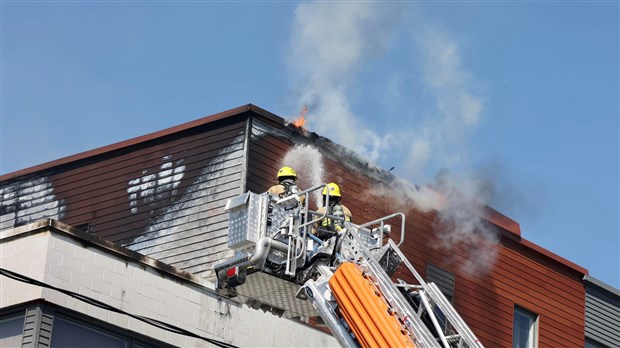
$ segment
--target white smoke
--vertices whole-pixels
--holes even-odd
[[[353,150],[372,162],[390,158],[398,164],[397,173],[412,182],[424,180],[423,175],[449,168],[450,174],[441,175],[431,187],[416,187],[396,181],[391,188],[373,188],[377,191],[391,190],[390,197],[400,197],[405,202],[412,202],[421,211],[438,210],[440,223],[448,228],[440,234],[441,242],[435,247],[449,249],[460,244],[472,249],[472,256],[462,265],[465,271],[490,269],[496,257],[496,238],[481,221],[481,209],[488,201],[477,186],[478,182],[468,167],[467,141],[481,120],[484,110],[485,97],[479,92],[480,86],[474,76],[463,66],[461,45],[448,32],[417,17],[416,23],[401,23],[402,4],[367,2],[312,2],[298,5],[294,18],[289,66],[299,103],[309,106],[307,127]],[[418,54],[411,58],[411,70],[419,72],[416,78],[432,102],[429,108],[413,110],[421,120],[415,127],[407,127],[407,122],[399,122],[399,128],[382,134],[372,129],[352,111],[351,101],[360,73],[371,69],[378,58],[396,49],[407,52],[402,46],[391,45],[404,27],[407,48]],[[391,82],[384,87],[398,96],[407,96]]]
[[[443,228],[439,232],[438,237],[441,242],[435,247],[449,251],[456,247],[461,247],[468,252],[464,260],[460,261],[451,260],[463,271],[469,273],[486,272],[493,266],[497,257],[497,245],[500,239],[497,235],[482,218],[486,215],[485,208],[492,192],[488,190],[486,185],[472,175],[462,175],[458,177],[447,171],[443,171],[438,174],[433,188],[444,198],[438,216]]]
[[[395,178],[387,187],[383,185],[372,187],[370,191],[371,195],[383,196],[390,197],[392,206],[399,211],[410,211],[412,201],[415,208],[423,212],[429,212],[435,210],[441,210],[445,203],[440,193],[435,190],[425,186],[412,185],[409,181],[399,178]]]
[[[437,26],[421,25],[411,35],[418,51],[421,53],[422,77],[423,84],[433,97],[435,104],[435,112],[420,129],[416,129],[414,140],[408,150],[409,155],[407,159],[407,172],[417,173],[418,168],[426,168],[431,158],[435,167],[444,168],[457,168],[468,163],[466,143],[471,132],[477,127],[482,116],[484,102],[485,98],[474,91],[479,88],[479,84],[469,71],[463,67],[459,45],[450,35]]]
[[[296,170],[300,179],[300,187],[303,189],[309,188],[324,183],[324,175],[323,158],[319,150],[309,145],[296,145],[288,151],[281,161],[280,166],[289,166]],[[315,191],[314,196],[316,206],[321,206],[322,202],[321,193],[320,191]]]
[[[351,112],[349,102],[349,90],[357,74],[385,52],[389,46],[394,27],[392,19],[397,15],[397,7],[370,2],[349,3],[345,2],[326,3],[322,2],[312,2],[299,5],[295,13],[291,42],[292,54],[289,58],[289,65],[299,98],[300,103],[309,106],[308,123],[307,127],[337,141],[372,161],[376,161],[381,153],[386,147],[386,139],[367,127]]]

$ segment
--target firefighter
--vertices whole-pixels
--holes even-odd
[[[290,167],[285,166],[280,168],[277,174],[277,178],[279,183],[269,188],[268,193],[269,193],[278,197],[281,198],[287,197],[300,191],[296,184],[297,177],[297,173],[294,169]],[[305,194],[298,197],[300,202],[303,205],[305,201]]]
[[[324,188],[322,192],[323,198],[323,206],[317,210],[317,213],[324,214],[326,210],[328,215],[339,217],[340,219],[325,218],[318,223],[313,233],[317,235],[319,238],[324,239],[328,238],[332,235],[341,231],[344,227],[344,221],[351,222],[352,220],[352,214],[348,208],[341,204],[341,192],[339,186],[334,183],[329,183]],[[329,191],[329,204],[326,208],[327,196]]]

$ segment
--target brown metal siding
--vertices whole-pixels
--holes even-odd
[[[251,124],[251,134],[248,154],[249,158],[248,165],[247,190],[254,192],[264,192],[272,185],[276,183],[275,176],[280,165],[279,162],[287,151],[293,144],[292,140],[288,137],[290,133],[285,132],[281,133],[276,129],[261,121],[254,119]],[[272,134],[265,133],[265,130],[273,132]]]
[[[66,169],[39,175],[33,178],[14,181],[0,187],[3,199],[0,224],[3,229],[49,217],[74,225],[88,224],[89,232],[189,272],[209,276],[212,272],[213,264],[232,254],[226,247],[227,219],[224,208],[227,199],[242,193],[245,164],[246,117],[233,117],[183,132],[108,154],[104,158],[86,159]]]
[[[2,230],[25,224],[29,222],[48,217],[58,219],[63,216],[64,208],[63,202],[58,197],[49,176],[41,176],[21,180],[10,183],[3,183],[0,187],[0,230]]]
[[[407,237],[403,250],[419,271],[427,261],[456,274],[454,303],[457,310],[486,346],[511,346],[513,310],[515,304],[519,305],[539,314],[539,342],[541,347],[554,346],[583,346],[583,315],[584,293],[579,274],[569,272],[549,261],[535,255],[531,255],[515,241],[505,238],[497,248],[497,258],[491,269],[478,268],[468,273],[458,267],[469,259],[469,250],[459,246],[446,250],[432,246],[438,245],[437,234],[446,227],[434,220],[433,214],[424,214],[413,210],[408,212]]]
[[[240,110],[238,115],[233,114],[138,142],[132,142],[127,146],[115,146],[108,152],[100,151],[73,161],[60,161],[57,166],[42,166],[39,172],[5,176],[0,188],[0,230],[48,217],[76,226],[88,223],[90,232],[187,271],[207,277],[212,275],[212,266],[232,254],[226,247],[227,217],[223,210],[226,200],[247,190],[263,192],[275,182],[275,174],[284,155],[296,144],[310,144],[319,148],[324,157],[315,165],[324,167],[322,182],[334,181],[341,185],[344,204],[352,210],[354,222],[363,223],[400,210],[407,215],[407,236],[402,249],[423,277],[428,262],[455,274],[454,305],[487,347],[511,346],[513,311],[515,304],[539,314],[539,346],[583,346],[585,293],[580,273],[518,240],[518,234],[502,238],[497,246],[497,259],[491,269],[475,269],[466,273],[459,267],[474,255],[462,245],[446,250],[438,247],[438,235],[450,227],[441,223],[434,212],[424,213],[412,208],[413,204],[394,204],[394,200],[377,189],[391,180],[388,174],[362,163],[345,150],[315,134],[304,134],[299,130],[283,126],[280,120],[257,111]],[[301,189],[317,183],[307,175],[315,163],[306,163],[304,168],[298,168]],[[246,135],[246,118],[253,114],[251,133]],[[499,235],[501,227],[491,226]]]
[[[372,169],[356,162],[346,154],[323,148],[323,165],[325,169],[324,182],[334,181],[340,185],[343,193],[343,203],[353,212],[353,222],[362,223],[402,210],[407,216],[406,239],[402,249],[423,277],[428,262],[455,274],[455,307],[485,345],[491,347],[507,347],[512,345],[512,330],[513,312],[515,304],[539,314],[539,347],[584,346],[584,312],[585,292],[580,280],[581,274],[571,270],[553,260],[532,251],[511,238],[502,237],[496,251],[496,261],[491,269],[474,269],[470,272],[463,271],[459,266],[475,255],[470,255],[471,251],[461,245],[448,250],[436,247],[439,243],[438,234],[450,227],[442,224],[434,213],[423,213],[413,208],[413,204],[396,206],[389,197],[379,195],[377,188],[387,183]],[[296,143],[307,143],[313,136],[303,137],[294,130],[275,126],[273,130],[266,132],[262,125],[253,127],[255,135],[250,145],[248,183],[248,189],[261,193],[274,183],[277,170],[285,154]],[[301,188],[308,187],[310,181],[302,169],[297,168]],[[499,227],[488,226],[500,235]]]

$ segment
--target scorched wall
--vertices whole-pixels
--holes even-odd
[[[540,347],[582,347],[584,343],[584,314],[585,292],[581,279],[587,271],[521,238],[517,223],[489,208],[484,209],[490,216],[474,217],[482,231],[476,231],[489,235],[480,239],[468,239],[445,246],[445,240],[456,227],[453,220],[446,220],[435,211],[423,212],[415,207],[412,201],[407,202],[392,186],[393,177],[387,173],[359,160],[354,154],[320,136],[297,129],[262,120],[252,122],[252,135],[249,147],[249,160],[247,188],[258,193],[275,183],[275,174],[281,165],[293,166],[298,172],[300,187],[304,189],[321,182],[336,182],[341,186],[343,197],[342,202],[353,212],[353,222],[360,224],[400,211],[407,215],[405,244],[400,248],[424,277],[428,267],[438,267],[454,275],[453,302],[457,310],[487,347],[512,347],[514,307],[518,306],[539,315],[538,339]],[[295,159],[284,161],[289,150],[301,147],[314,146],[321,152],[320,162]],[[323,172],[322,179],[316,182],[317,171]],[[292,150],[312,158],[306,151]],[[400,226],[395,220],[393,226]]]
[[[487,347],[511,347],[514,309],[516,305],[539,315],[539,346],[544,347],[584,346],[585,291],[581,279],[587,271],[521,238],[517,223],[496,212],[488,216],[483,212],[478,225],[478,237],[445,246],[445,237],[458,227],[433,210],[424,212],[394,190],[395,177],[361,160],[346,149],[318,135],[285,124],[284,120],[251,104],[160,132],[3,176],[0,188],[0,229],[7,229],[44,218],[54,218],[183,270],[205,277],[211,277],[213,265],[233,254],[227,248],[227,215],[223,212],[226,200],[248,190],[262,192],[275,183],[276,170],[283,165],[294,166],[299,175],[301,189],[334,180],[342,187],[343,203],[352,210],[354,223],[362,223],[399,211],[406,214],[406,237],[402,249],[423,277],[431,267],[448,276],[445,284],[453,284],[453,302],[457,310]],[[306,154],[306,161],[285,164],[283,160],[291,148]],[[316,208],[316,196],[310,200]],[[483,231],[489,237],[479,238]]]
[[[54,218],[183,270],[205,276],[212,274],[212,264],[232,254],[226,247],[227,237],[227,215],[223,210],[227,199],[242,194],[245,169],[245,146],[247,113],[237,112],[226,118],[212,117],[213,121],[176,132],[165,131],[111,146],[109,151],[94,151],[93,155],[87,153],[78,160],[50,167],[24,175],[6,175],[2,177],[0,215],[1,229],[7,229],[44,218]]]

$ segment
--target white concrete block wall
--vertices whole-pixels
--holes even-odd
[[[315,329],[217,297],[213,290],[213,284],[206,282],[198,284],[172,276],[164,276],[156,270],[111,251],[104,250],[91,246],[85,247],[73,237],[58,231],[32,234],[2,242],[0,255],[2,267],[43,281],[54,286],[80,293],[131,313],[159,320],[185,329],[198,335],[246,347],[282,347],[308,346],[316,347],[339,346],[333,337]],[[44,289],[2,278],[2,307],[42,297],[47,301],[80,312],[122,328],[140,333],[176,346],[191,347],[207,347],[211,345],[204,341],[169,332],[129,317],[98,308],[50,289]]]
[[[49,248],[49,232],[45,232],[30,236],[26,238],[15,239],[9,243],[0,243],[0,267],[17,273],[26,275],[32,278],[43,282],[45,274],[49,272],[49,266],[46,261]],[[0,295],[0,307],[2,308],[36,299],[42,298],[42,289],[19,282],[6,277],[0,277],[1,290]]]

